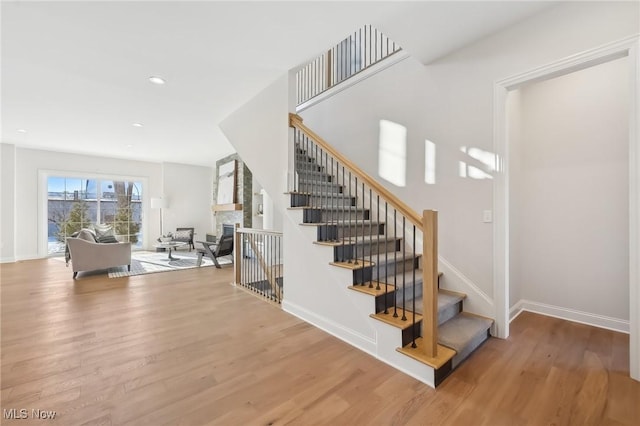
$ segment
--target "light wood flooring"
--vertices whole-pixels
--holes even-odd
[[[1,420],[2,425],[204,425],[330,424],[335,425],[604,425],[640,425],[640,384],[628,378],[628,335],[523,312],[512,324],[512,336],[507,340],[490,339],[437,389],[432,389],[360,351],[232,285],[233,268],[206,268],[113,279],[100,275],[80,275],[78,281],[71,280],[71,271],[60,261],[48,259],[1,265],[1,404],[3,409],[35,409],[56,411],[55,420]]]

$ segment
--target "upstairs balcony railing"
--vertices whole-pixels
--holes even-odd
[[[401,47],[391,40],[385,35],[370,25],[365,25],[324,53],[313,60],[297,72],[296,76],[297,90],[297,106],[301,105],[318,95],[401,50]]]

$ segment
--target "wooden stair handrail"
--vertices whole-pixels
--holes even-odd
[[[357,176],[372,189],[378,193],[381,197],[400,213],[405,217],[421,231],[423,230],[423,218],[416,212],[399,199],[383,186],[370,176],[310,129],[304,125],[302,117],[293,113],[289,113],[289,123],[290,127],[297,128],[301,130],[344,166]]]

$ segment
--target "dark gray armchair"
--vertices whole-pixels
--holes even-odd
[[[180,227],[175,229],[176,231],[173,236],[173,241],[182,242],[186,242],[188,247],[190,251],[195,248],[193,237],[194,237],[195,228],[191,227]]]
[[[218,257],[231,255],[233,253],[234,245],[234,235],[222,235],[217,243],[199,241],[203,246],[203,248],[197,248],[198,253],[197,266],[201,266],[203,256],[207,256],[211,258],[217,268],[221,268],[221,267],[217,259]]]

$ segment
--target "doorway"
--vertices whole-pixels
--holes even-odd
[[[628,295],[629,269],[629,175],[628,154],[629,98],[628,57],[617,59],[542,81],[526,84],[509,91],[507,97],[507,122],[509,146],[509,237],[510,304],[511,318],[522,309],[628,333],[629,310]]]
[[[628,201],[629,233],[628,249],[629,257],[629,279],[628,283],[630,351],[630,374],[633,379],[640,380],[640,186],[640,138],[638,114],[640,110],[640,96],[638,92],[640,88],[640,37],[635,35],[555,62],[494,83],[494,149],[497,155],[498,173],[494,181],[494,298],[496,325],[495,332],[498,337],[506,338],[509,334],[510,279],[510,210],[510,167],[509,158],[510,146],[508,137],[507,114],[507,104],[508,92],[528,84],[567,74],[627,56],[629,81],[628,172]]]

